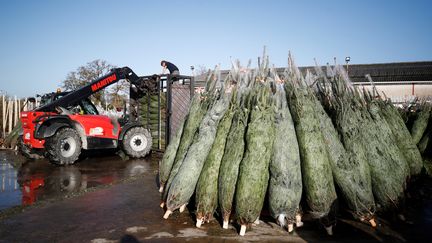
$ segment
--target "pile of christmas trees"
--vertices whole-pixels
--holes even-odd
[[[231,71],[224,81],[219,80],[218,69],[209,75],[205,92],[194,97],[188,114],[169,145],[160,164],[159,178],[162,197],[162,207],[166,208],[165,219],[177,208],[182,212],[191,199],[195,198],[196,227],[212,219],[217,211],[226,229],[231,218],[240,225],[240,234],[244,235],[247,227],[259,219],[265,200],[268,200],[268,210],[280,226],[292,232],[294,225],[301,226],[300,203],[305,202],[301,210],[319,220],[330,235],[336,220],[338,200],[343,200],[346,208],[357,220],[376,226],[375,212],[395,209],[403,199],[407,184],[410,178],[421,173],[424,166],[420,152],[417,146],[426,130],[428,119],[414,127],[412,136],[398,111],[389,101],[353,86],[341,67],[330,68],[332,75],[324,75],[320,68],[313,73],[301,73],[290,57],[288,67],[283,74],[276,73],[269,65],[268,58],[263,58],[257,69],[241,68],[239,63],[234,63]],[[430,108],[424,108],[426,114],[419,117],[430,117]],[[422,135],[415,135],[420,128]]]

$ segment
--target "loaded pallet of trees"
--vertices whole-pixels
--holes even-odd
[[[159,92],[155,94],[148,94],[139,99],[139,107],[138,114],[141,118],[141,121],[145,127],[146,127],[151,131],[152,139],[153,143],[152,148],[158,150],[165,148],[166,118],[166,93],[162,92]]]

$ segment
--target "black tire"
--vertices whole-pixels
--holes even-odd
[[[51,137],[46,140],[45,146],[48,157],[51,162],[61,165],[66,165],[75,163],[79,156],[81,152],[81,147],[82,145],[81,140],[78,134],[74,129],[67,127],[60,129]]]
[[[152,139],[151,135],[149,131],[143,127],[131,127],[125,134],[122,141],[122,147],[124,152],[129,156],[135,158],[141,158],[146,156],[150,152],[152,145]]]
[[[22,136],[19,136],[17,142],[18,151],[26,158],[30,160],[44,159],[43,158],[45,157],[35,152],[25,144],[24,144]]]

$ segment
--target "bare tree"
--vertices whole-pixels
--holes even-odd
[[[196,71],[195,75],[197,76],[201,75],[205,75],[209,73],[209,69],[208,69],[203,65],[199,65]]]
[[[97,59],[84,65],[79,67],[74,71],[70,72],[65,79],[62,84],[62,88],[70,91],[75,90],[108,73],[111,69],[117,67],[110,64],[104,60]],[[124,102],[119,100],[120,98],[124,99],[124,96],[121,95],[122,91],[127,93],[128,86],[127,82],[119,82],[110,89],[103,89],[93,95],[92,99],[96,104],[100,104],[104,106],[113,101],[108,100],[109,97],[116,97],[115,101],[118,104]]]
[[[127,99],[127,95],[130,87],[128,82],[122,81],[111,88],[109,96],[109,101],[113,108],[117,109],[122,109]]]

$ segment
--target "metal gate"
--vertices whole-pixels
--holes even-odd
[[[191,95],[190,88],[190,84],[184,85],[176,83],[175,82],[172,86],[172,100],[171,127],[171,135],[173,136],[177,130],[179,125],[181,124],[181,122],[187,114],[190,105]]]
[[[156,151],[164,151],[169,142],[182,120],[186,116],[194,90],[194,82],[193,77],[187,76],[179,76],[172,78],[168,75],[157,76],[157,84],[158,82],[157,92],[147,94],[138,100],[138,116],[141,122],[151,133],[153,141],[152,149]],[[156,76],[145,76],[142,78],[154,79]]]

